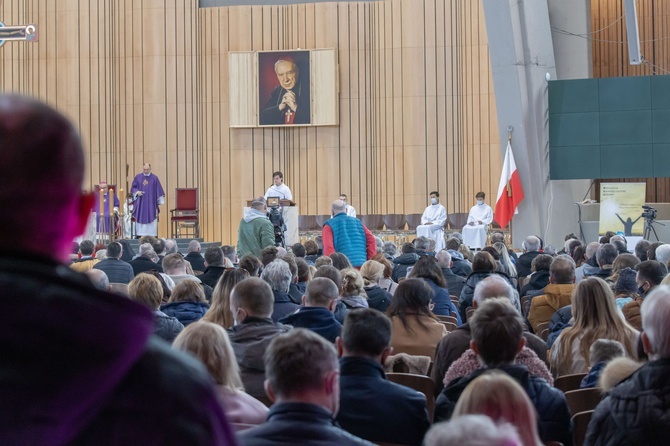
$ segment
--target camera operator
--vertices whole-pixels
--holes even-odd
[[[272,222],[268,219],[268,215],[265,197],[256,197],[252,202],[250,208],[245,208],[245,214],[240,223],[238,231],[238,238],[237,251],[240,258],[248,254],[252,254],[260,258],[262,250],[267,247],[275,245],[275,228]]]
[[[270,197],[268,200],[268,205],[269,209],[267,213],[267,217],[273,226],[275,245],[285,247],[285,239],[284,234],[286,230],[286,227],[278,197]]]

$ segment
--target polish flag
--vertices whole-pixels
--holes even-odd
[[[507,226],[511,220],[514,214],[518,213],[517,207],[524,197],[523,191],[518,171],[515,162],[510,141],[508,141],[499,185],[495,210],[494,220],[503,228]]]

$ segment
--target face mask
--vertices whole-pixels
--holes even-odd
[[[438,201],[437,198],[431,198],[431,204],[437,204]]]
[[[477,202],[478,205],[482,205],[484,202],[484,200],[480,199],[478,199]]]

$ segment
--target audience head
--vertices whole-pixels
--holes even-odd
[[[190,353],[203,363],[216,383],[230,389],[244,390],[237,362],[227,332],[219,325],[204,321],[200,321],[188,325],[175,339],[172,345],[174,349]]]
[[[338,288],[338,291],[341,287],[342,281],[342,276],[340,271],[336,268],[332,266],[328,265],[324,265],[319,267],[314,275],[312,280],[322,277],[330,279]]]
[[[665,243],[658,241],[651,244],[647,253],[647,260],[656,260],[656,249]]]
[[[482,414],[487,416],[497,423],[506,422],[515,426],[524,445],[542,445],[537,428],[536,409],[525,391],[520,384],[504,372],[493,370],[481,375],[469,383],[459,398],[454,411],[453,417],[470,414]]]
[[[311,279],[309,266],[303,257],[298,257],[294,259],[297,269],[298,282],[303,283],[309,281]]]
[[[500,260],[500,255],[498,251],[492,246],[486,246],[480,250],[483,252],[486,252],[490,254],[496,262]]]
[[[576,263],[576,267],[579,267],[585,262],[586,258],[586,246],[582,245],[578,245],[580,246],[575,247],[573,251],[572,252],[572,258],[575,262]]]
[[[473,415],[462,415],[453,418],[449,421],[434,424],[425,435],[423,446],[443,446],[448,445],[471,446],[520,446],[524,444],[513,426],[507,423],[495,423],[489,416],[471,414]]]
[[[338,199],[333,202],[331,206],[332,215],[334,216],[346,212],[346,203],[343,201]]]
[[[108,291],[110,288],[110,284],[109,279],[107,275],[104,271],[94,268],[89,270],[84,273],[89,279],[95,288],[101,290]]]
[[[625,268],[633,268],[641,262],[635,255],[628,253],[618,255],[614,262],[612,269],[612,273],[615,274]]]
[[[129,283],[128,292],[131,299],[143,305],[151,310],[158,310],[161,304],[163,296],[163,287],[160,281],[151,274],[145,273],[140,273]]]
[[[432,281],[438,286],[445,289],[447,285],[438,262],[435,257],[429,256],[422,256],[413,267],[408,277],[411,278],[420,278],[429,279]]]
[[[647,257],[647,252],[652,244],[649,241],[645,240],[641,240],[639,241],[638,241],[634,249],[634,254],[640,261],[644,261],[648,260]]]
[[[306,255],[317,255],[318,253],[319,248],[316,242],[312,240],[307,240],[304,245]]]
[[[619,254],[627,253],[627,247],[626,243],[620,240],[611,240],[610,242],[615,248]]]
[[[382,279],[384,272],[384,265],[374,260],[367,260],[361,267],[360,272],[363,278],[365,287],[372,286],[378,284],[379,280]]]
[[[104,260],[102,259],[106,258],[106,254],[107,250],[105,249],[100,249],[96,251],[95,255],[95,259],[100,260]]]
[[[412,333],[413,329],[410,325],[410,318],[416,318],[419,325],[426,329],[426,325],[417,317],[422,315],[432,317],[434,317],[431,308],[432,302],[434,298],[434,292],[424,280],[411,278],[402,281],[397,287],[387,313],[390,317],[398,317],[406,330]]]
[[[205,303],[207,302],[203,288],[199,283],[194,280],[185,280],[175,285],[173,289],[169,302],[196,302]]]
[[[367,298],[364,288],[365,284],[362,276],[360,272],[353,268],[348,268],[341,270],[342,279],[341,290],[341,295],[344,297],[350,297],[361,296]]]
[[[287,254],[286,256],[281,259],[282,260],[288,264],[292,277],[292,282],[295,282],[294,283],[298,281],[298,268],[296,263],[295,258],[292,254]]]
[[[249,316],[264,318],[270,318],[273,312],[274,296],[270,287],[265,281],[259,278],[252,277],[238,283],[233,289],[230,296],[230,309],[234,319],[237,323],[241,323]]]
[[[153,251],[154,253],[152,245],[148,243],[144,243],[139,245],[139,253],[138,251],[139,256],[143,256],[146,257],[146,253]]]
[[[391,278],[392,276],[393,267],[390,261],[386,258],[385,254],[377,254],[371,259],[378,262],[382,264],[384,268],[383,271],[383,277],[386,278]]]
[[[266,266],[273,261],[278,258],[278,251],[277,247],[273,246],[268,246],[261,251],[261,259],[260,259],[263,265]]]
[[[383,252],[392,258],[395,258],[397,255],[397,245],[392,242],[388,241],[383,243]]]
[[[535,256],[531,262],[531,269],[533,272],[542,271],[550,271],[551,265],[555,259],[551,256],[546,254],[540,254]]]
[[[625,350],[623,344],[615,340],[605,339],[597,339],[591,346],[589,350],[589,361],[592,366],[601,362],[608,362],[617,357],[624,356],[625,354]]]
[[[596,255],[597,252],[601,245],[597,242],[592,242],[587,245],[585,253],[587,259],[591,259],[592,257]]]
[[[319,405],[325,408],[334,415],[339,410],[339,366],[337,354],[334,345],[326,340],[321,336],[305,329],[296,328],[274,338],[269,345],[265,353],[265,363],[266,379],[265,384],[266,392],[272,401],[279,402],[307,402]]]
[[[619,270],[617,280],[612,290],[617,294],[624,294],[630,295],[637,292],[638,286],[636,280],[636,276],[637,274],[635,270],[629,267]]]
[[[315,261],[315,266],[317,269],[323,266],[333,266],[333,262],[331,258],[327,256],[319,256]]]
[[[663,264],[655,260],[647,260],[636,265],[635,268],[637,272],[636,281],[639,288],[640,294],[645,294],[660,284],[667,274],[667,267]]]
[[[550,283],[555,284],[573,284],[575,281],[575,265],[573,259],[565,255],[563,256],[559,256],[553,260],[550,266]]]
[[[276,259],[265,266],[261,275],[262,279],[269,284],[272,290],[280,291],[285,293],[289,291],[290,284],[292,280],[292,275],[288,263],[281,259]]]
[[[454,238],[452,233],[452,237],[448,238],[446,242],[446,249],[449,250],[458,251],[460,247],[461,243],[461,240],[455,237]]]
[[[465,259],[471,262],[474,262],[474,256],[472,252],[468,246],[462,243],[459,247],[458,250],[463,255],[464,259]]]
[[[642,331],[642,342],[645,351],[652,360],[670,358],[670,325],[668,322],[670,319],[670,286],[666,285],[662,285],[653,290],[644,300],[641,307]]]
[[[223,253],[224,257],[228,259],[234,265],[236,261],[236,247],[231,245],[223,245],[222,248]]]
[[[484,251],[480,251],[475,255],[472,267],[473,272],[492,272],[497,270],[497,264],[493,257],[490,253]]]
[[[263,266],[262,262],[258,258],[252,254],[249,254],[244,256],[240,259],[239,268],[247,271],[250,277],[258,277],[260,268]]]
[[[162,263],[165,273],[169,275],[182,275],[186,274],[186,264],[184,259],[181,255],[177,253],[173,253],[165,256]]]
[[[163,254],[165,247],[166,243],[164,239],[160,238],[156,238],[156,239],[152,245],[153,248],[155,252],[159,255]]]
[[[308,284],[303,299],[303,304],[307,307],[322,307],[334,311],[339,295],[339,289],[332,280],[324,277],[312,279]]]
[[[230,298],[233,288],[243,280],[249,277],[248,272],[244,269],[240,268],[225,271],[218,281],[213,291],[211,307],[204,316],[203,320],[217,324],[227,329],[234,325],[234,319],[231,311]]]
[[[438,262],[439,267],[442,269],[447,269],[451,268],[452,264],[452,258],[450,253],[445,249],[443,249],[436,253],[436,258]]]
[[[80,243],[79,248],[79,250],[82,256],[92,256],[94,252],[95,245],[94,244],[91,240],[84,240]]]
[[[501,243],[505,244],[505,234],[499,231],[496,231],[491,233],[490,237],[491,243],[492,245],[496,243]]]
[[[522,244],[523,250],[525,252],[531,252],[540,250],[541,246],[541,242],[539,238],[531,235],[532,236],[528,236]]]
[[[670,244],[664,244],[658,247],[657,247],[655,252],[656,254],[656,260],[663,264],[667,267],[670,260]]]
[[[0,100],[0,177],[0,207],[5,211],[0,238],[0,249],[13,250],[18,246],[27,251],[41,254],[62,262],[68,262],[73,239],[84,232],[95,199],[93,194],[82,193],[85,165],[81,141],[73,125],[61,114],[50,107],[31,98],[15,95],[1,95]],[[49,224],[43,224],[45,215],[49,217]]]
[[[382,253],[383,251],[383,247],[384,241],[379,236],[375,236],[376,246],[376,253]]]
[[[508,281],[499,275],[492,275],[485,278],[476,284],[473,296],[473,307],[478,308],[485,299],[494,298],[508,298],[511,304],[515,299],[515,291]]]
[[[188,252],[196,252],[196,253],[201,251],[201,247],[200,243],[196,240],[191,240],[188,245]]]
[[[205,263],[207,267],[223,267],[224,263],[223,256],[223,250],[219,247],[210,247],[205,250],[204,259]]]
[[[385,357],[389,355],[392,351],[390,344],[392,329],[392,325],[390,319],[385,315],[377,310],[366,308],[359,308],[349,311],[346,315],[340,337],[337,341],[337,345],[340,356],[360,356],[373,358],[379,361],[383,364]]]
[[[478,307],[469,321],[472,336],[471,347],[486,366],[497,366],[512,363],[525,343],[523,336],[523,320],[517,311],[506,298],[491,298],[483,301]]]
[[[330,255],[332,261],[332,265],[342,271],[343,270],[349,268],[353,268],[349,260],[346,255],[338,252],[335,252]]]
[[[121,244],[117,242],[111,242],[107,247],[106,258],[120,259],[122,255],[123,249]]]
[[[250,207],[255,210],[262,213],[266,213],[267,212],[266,201],[264,197],[257,197],[253,199]]]
[[[165,247],[164,251],[165,255],[178,253],[178,247],[177,242],[173,239],[167,239],[165,242]]]
[[[419,251],[426,251],[429,246],[429,242],[428,238],[423,236],[418,236],[414,241],[414,245],[416,250]]]
[[[415,248],[414,244],[410,243],[403,243],[401,247],[401,253],[404,254],[408,254],[413,253],[415,252]]]
[[[292,245],[292,251],[295,257],[298,258],[304,258],[306,255],[306,248],[300,243],[296,243]]]

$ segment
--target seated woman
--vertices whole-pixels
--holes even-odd
[[[240,375],[239,368],[230,341],[226,332],[220,325],[202,321],[190,325],[184,329],[174,341],[173,348],[190,353],[202,362],[207,368],[216,383],[227,418],[232,423],[258,425],[266,421],[268,409],[263,403],[245,393]]]
[[[391,345],[394,349],[394,353],[406,353],[412,355],[429,356],[433,361],[436,346],[440,339],[447,334],[446,327],[436,319],[431,311],[432,300],[434,296],[434,292],[424,280],[409,278],[399,284],[387,313],[391,319],[393,325]]]
[[[535,407],[522,387],[507,374],[499,371],[490,371],[476,378],[465,388],[456,405],[453,416],[456,417],[468,414],[480,414],[488,416],[498,423],[506,422],[515,426],[524,446],[539,446],[544,445],[538,434],[536,412]]]
[[[176,285],[167,304],[161,305],[161,311],[169,316],[175,317],[185,326],[186,326],[201,319],[209,309],[209,305],[206,300],[204,290],[200,284],[192,280],[185,280]]]
[[[383,277],[379,281],[379,286],[383,289],[387,291],[393,296],[398,285],[398,284],[392,280],[393,266],[391,262],[384,253],[378,253],[371,259],[380,263],[384,266]]]
[[[410,272],[409,278],[422,278],[430,287],[434,293],[432,312],[437,315],[448,316],[452,315],[456,316],[458,325],[462,325],[462,321],[454,304],[451,300],[447,287],[446,281],[439,266],[435,257],[429,256],[424,256],[419,259]]]
[[[498,265],[491,254],[484,251],[480,251],[475,255],[472,268],[472,273],[467,277],[459,298],[459,312],[462,320],[466,322],[466,309],[471,306],[475,288],[478,283],[487,277],[493,274],[497,274],[503,277],[512,287],[516,289],[514,282],[507,274],[497,271]],[[518,311],[520,306],[517,292],[514,304]]]
[[[237,269],[226,270],[219,279],[214,289],[212,296],[212,305],[203,318],[203,321],[214,323],[219,325],[226,329],[233,327],[234,323],[233,316],[230,309],[230,295],[234,286],[250,276],[248,271],[241,267]]]
[[[612,291],[605,281],[596,277],[588,277],[577,285],[573,294],[571,306],[574,322],[572,326],[564,329],[556,340],[549,355],[552,373],[557,376],[580,373],[587,373],[590,365],[589,360],[589,350],[592,344],[598,339],[609,339],[619,341],[624,346],[627,356],[637,360],[637,347],[639,332],[625,321],[617,309]]]
[[[128,290],[130,299],[142,304],[154,313],[154,334],[168,342],[172,343],[175,338],[185,327],[174,317],[169,316],[159,310],[163,295],[163,287],[159,279],[148,273],[140,273],[129,283]]]
[[[390,293],[379,286],[379,280],[382,278],[384,270],[384,265],[374,260],[367,260],[361,267],[360,272],[364,281],[364,290],[368,298],[368,304],[370,308],[376,309],[382,312],[386,312],[391,303],[392,297]]]
[[[359,271],[353,268],[347,268],[340,271],[342,279],[340,299],[348,309],[363,307],[369,308],[368,297],[364,289],[364,280]]]

